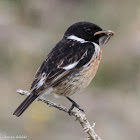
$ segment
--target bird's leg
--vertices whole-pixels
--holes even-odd
[[[72,105],[69,110],[68,112],[70,116],[71,114],[71,112],[75,106],[77,108],[81,111],[84,112],[84,110],[80,108],[78,104],[69,97],[65,97],[72,103]]]

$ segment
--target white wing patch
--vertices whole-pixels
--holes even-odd
[[[43,85],[46,78],[46,73],[44,71],[42,74],[42,78],[40,80],[37,84],[36,88],[38,89],[39,88]]]
[[[75,62],[67,66],[63,67],[62,68],[66,70],[68,70],[72,69],[77,65],[79,61]]]

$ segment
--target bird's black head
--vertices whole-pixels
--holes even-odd
[[[115,34],[112,31],[108,30],[109,31],[105,30],[104,30],[97,25],[89,22],[79,22],[77,23],[76,23],[70,26],[67,30],[64,35],[64,37],[67,37],[72,36],[72,35],[85,40],[86,41],[94,42],[100,45],[106,44],[109,41],[110,37],[111,37]]]

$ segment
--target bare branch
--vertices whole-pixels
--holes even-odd
[[[95,131],[94,132],[95,123],[93,123],[92,127],[86,117],[85,113],[81,111],[77,108],[74,107],[72,111],[71,110],[71,115],[75,117],[79,122],[83,128],[84,132],[88,134],[88,138],[85,139],[88,140],[101,140],[101,138],[97,135]],[[66,113],[68,113],[69,110],[67,108],[57,104],[51,101],[46,99],[47,98],[42,97],[38,97],[38,101],[41,101],[47,104],[48,105],[50,106],[48,107],[54,107]],[[18,92],[17,93],[21,94],[22,95],[26,95],[26,96],[30,95],[30,92],[29,91],[25,91],[20,89],[16,91]]]

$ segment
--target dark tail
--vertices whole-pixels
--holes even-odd
[[[33,92],[28,96],[26,98],[19,106],[14,112],[13,115],[17,115],[15,116],[19,117],[31,104],[38,96],[37,94],[36,96]]]

